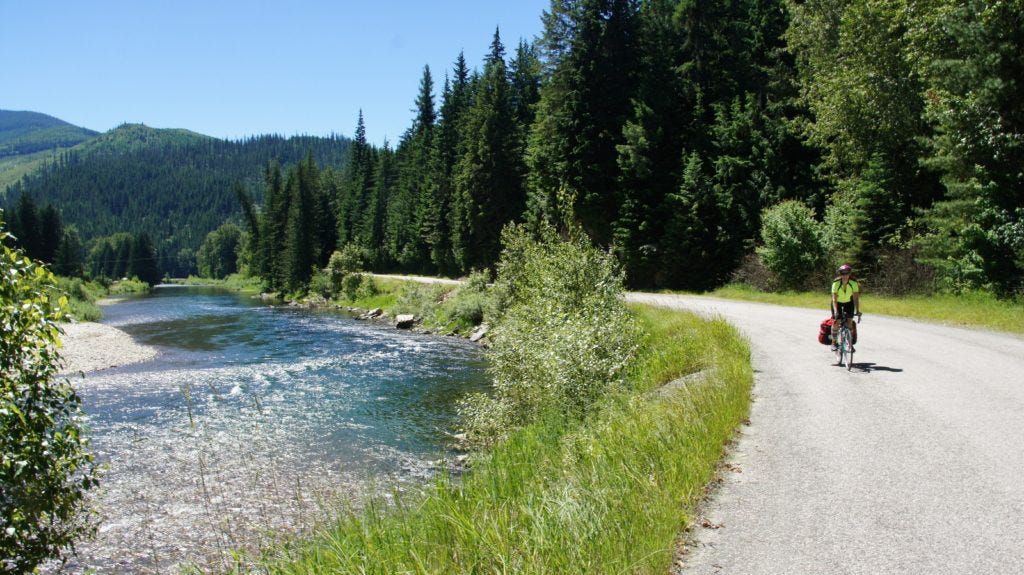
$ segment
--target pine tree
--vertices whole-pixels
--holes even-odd
[[[431,144],[436,116],[434,108],[432,79],[429,68],[425,66],[416,103],[416,115],[412,126],[407,130],[399,144],[395,157],[399,176],[396,190],[387,208],[386,240],[388,256],[406,269],[421,270],[429,263],[429,249],[419,227],[423,223],[421,219],[427,212],[420,207],[429,201],[429,193],[425,191],[424,177],[429,168]]]
[[[79,234],[75,226],[69,226],[64,229],[62,238],[53,260],[53,270],[55,274],[67,277],[80,277],[84,275],[84,248]]]
[[[116,243],[112,243],[113,247],[112,251],[113,259],[109,265],[110,273],[109,277],[116,280],[130,276],[132,257],[133,240],[128,234],[116,234]]]
[[[732,199],[716,190],[706,163],[696,151],[687,155],[679,191],[666,197],[663,209],[670,216],[662,240],[661,277],[657,280],[659,284],[694,290],[707,290],[719,285],[727,278],[742,252],[742,245],[732,232]]]
[[[307,284],[319,259],[316,233],[318,229],[315,198],[319,184],[319,171],[312,154],[308,154],[306,160],[288,170],[284,191],[289,197],[287,217],[285,227],[285,237],[283,257],[283,278],[282,287],[291,292],[302,290]]]
[[[625,270],[630,284],[636,286],[652,286],[660,273],[659,242],[669,215],[661,209],[666,196],[678,190],[682,166],[679,159],[691,128],[690,116],[694,103],[685,98],[684,84],[678,70],[682,63],[681,32],[674,18],[677,2],[673,0],[660,0],[646,3],[640,15],[640,71],[631,118],[623,126],[623,143],[617,147],[620,172],[619,184],[622,198],[621,208],[613,227],[614,250]]]
[[[33,259],[39,259],[41,231],[40,227],[39,212],[31,195],[23,192],[19,198],[10,225],[11,233],[14,237],[15,243],[27,256]]]
[[[376,165],[374,171],[374,184],[370,195],[368,199],[361,226],[362,232],[362,240],[361,245],[366,253],[370,254],[368,264],[376,268],[389,267],[393,264],[393,260],[389,260],[385,246],[385,230],[387,214],[387,208],[397,186],[398,174],[395,166],[394,151],[390,149],[387,141],[376,155]]]
[[[51,263],[53,262],[64,235],[64,227],[59,213],[55,207],[51,204],[42,209],[39,214],[39,229],[37,251],[38,249],[37,259],[44,262]]]
[[[631,0],[563,0],[552,2],[552,11],[546,14],[544,47],[552,68],[550,80],[542,87],[536,122],[531,132],[528,159],[531,173],[530,218],[559,224],[570,211],[594,241],[602,245],[609,245],[620,199],[618,192],[617,146],[623,143],[622,129],[631,112],[639,61],[637,30],[638,2]],[[559,206],[559,202],[570,202],[570,206]]]
[[[464,230],[466,225],[460,225],[455,219],[456,212],[463,213],[456,206],[454,177],[457,163],[464,152],[464,141],[465,117],[471,105],[472,91],[469,72],[463,53],[460,53],[453,67],[453,79],[445,82],[431,157],[430,180],[438,214],[435,240],[431,242],[430,260],[433,266],[445,275],[459,272],[454,253],[453,239],[457,229]]]
[[[138,234],[129,242],[125,242],[129,246],[129,261],[126,273],[127,277],[134,277],[151,285],[155,285],[161,281],[162,275],[157,262],[157,255],[153,247],[151,239],[147,233],[143,232]]]
[[[454,219],[458,227],[453,230],[453,246],[456,260],[463,271],[488,267],[496,263],[500,250],[500,234],[504,225],[520,218],[525,208],[524,166],[521,145],[516,136],[517,130],[500,32],[496,30],[472,107],[467,113],[464,133],[465,147],[456,169]]]
[[[266,281],[271,290],[281,290],[285,283],[284,250],[286,241],[290,196],[284,188],[280,164],[275,161],[270,161],[263,172],[266,189],[264,208],[262,213],[259,252],[257,263],[258,274]]]
[[[915,68],[927,82],[925,118],[937,129],[930,135],[925,164],[943,172],[944,198],[926,213],[927,234],[918,241],[930,263],[942,271],[946,285],[955,289],[991,286],[1000,295],[1024,294],[1024,197],[1024,112],[1021,105],[1021,84],[1024,73],[1024,7],[1019,0],[978,1],[937,0],[913,4],[914,20],[908,30]]]
[[[360,228],[373,183],[373,160],[372,149],[366,139],[364,119],[362,110],[360,110],[353,142],[349,149],[347,161],[343,170],[336,200],[338,208],[336,217],[338,222],[337,245],[339,249],[351,242],[357,241],[361,233]]]

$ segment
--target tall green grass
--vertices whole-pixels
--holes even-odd
[[[1016,333],[1024,333],[1024,300],[1002,300],[988,293],[974,292],[960,295],[938,294],[923,296],[890,297],[871,294],[869,290],[863,293],[861,303],[862,313],[890,315],[967,327],[978,327]],[[828,312],[830,297],[823,287],[822,293],[804,292],[788,292],[776,293],[762,292],[743,284],[733,284],[706,294],[711,296],[809,308],[819,308]]]
[[[594,416],[582,422],[551,419],[529,425],[489,451],[474,458],[469,472],[460,479],[441,476],[421,493],[399,494],[370,502],[364,510],[343,513],[334,525],[310,537],[268,551],[255,570],[276,574],[343,573],[666,573],[679,535],[713,475],[725,445],[748,412],[752,375],[747,344],[732,327],[720,321],[704,322],[682,312],[633,307],[646,333],[638,360],[628,369],[633,391],[606,398]],[[674,378],[696,373],[686,384],[663,387],[664,393],[649,393]]]
[[[68,306],[66,311],[72,320],[79,321],[98,321],[102,316],[102,312],[96,301],[107,293],[106,288],[99,283],[85,281],[79,278],[57,277],[56,291],[54,295],[58,298],[61,294],[67,296]]]

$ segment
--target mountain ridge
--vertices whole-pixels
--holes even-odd
[[[0,157],[29,154],[56,148],[68,148],[98,136],[99,132],[74,125],[61,119],[38,112],[24,111],[0,110]]]

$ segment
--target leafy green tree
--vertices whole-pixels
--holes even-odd
[[[758,251],[766,268],[777,276],[782,286],[788,289],[798,289],[803,287],[810,276],[824,268],[829,260],[823,237],[823,231],[820,223],[816,221],[813,210],[796,200],[788,200],[780,203],[766,210],[762,218],[761,237],[764,245]]]
[[[85,505],[86,492],[98,484],[98,471],[82,430],[80,400],[68,380],[56,377],[60,367],[58,322],[64,317],[66,300],[54,301],[46,294],[53,292],[56,279],[37,263],[0,244],[0,361],[0,484],[3,488],[0,498],[0,573],[20,574],[33,572],[43,561],[59,557],[71,548],[78,538],[91,534],[94,529]],[[0,229],[0,240],[7,234]]]
[[[856,1],[821,1],[794,6],[795,20],[789,34],[802,66],[801,74],[806,102],[815,119],[808,126],[811,139],[825,150],[824,170],[839,187],[868,193],[854,201],[853,209],[863,212],[856,221],[870,226],[856,229],[861,238],[855,257],[863,265],[872,266],[880,249],[898,238],[895,234],[917,210],[928,206],[942,194],[937,172],[922,167],[919,161],[923,154],[921,143],[932,134],[924,115],[924,82],[912,62],[907,31],[915,26],[903,0],[878,2]],[[880,228],[889,234],[876,233]]]
[[[238,271],[238,264],[239,254],[242,238],[242,229],[232,223],[226,223],[208,234],[197,254],[197,266],[202,277],[221,279]]]

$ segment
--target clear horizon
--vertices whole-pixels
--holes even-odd
[[[0,52],[10,55],[0,73],[0,110],[39,112],[94,131],[105,132],[127,122],[158,128],[180,128],[215,137],[234,140],[265,134],[353,137],[360,109],[372,144],[396,143],[410,125],[424,67],[429,66],[434,83],[435,103],[460,51],[471,69],[480,69],[497,27],[509,55],[522,40],[533,41],[542,31],[541,16],[551,3],[539,0],[512,3],[453,1],[426,3],[405,0],[372,4],[311,0],[295,3],[224,1],[136,2],[129,0],[102,0],[88,3],[54,0],[31,2],[0,1]]]

